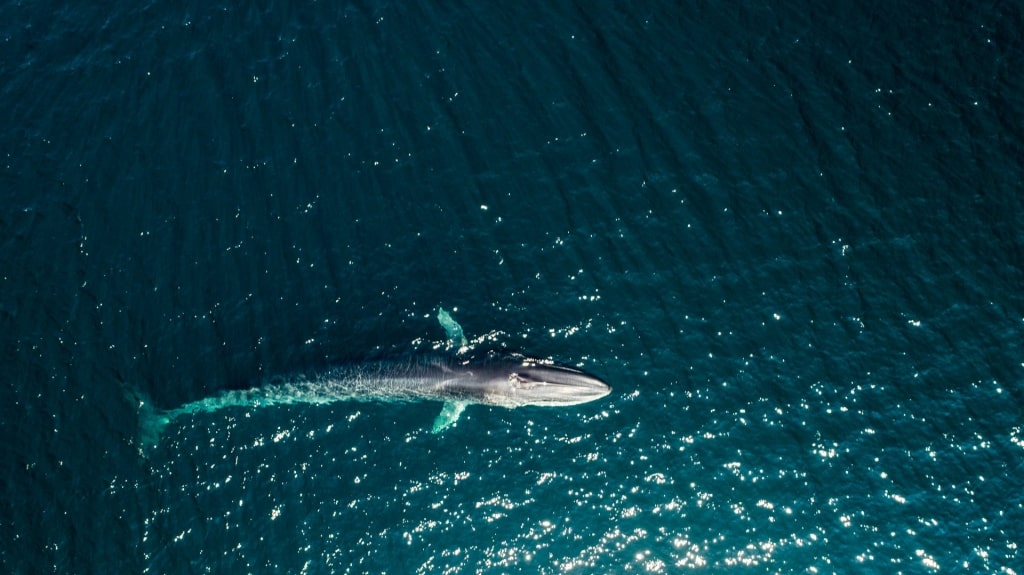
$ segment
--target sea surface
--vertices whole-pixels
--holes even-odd
[[[1024,6],[1020,1],[456,2],[213,1],[88,3],[41,0],[0,4],[0,573],[334,573],[343,574],[668,573],[1024,573]],[[139,452],[139,397],[165,410],[282,374],[433,349],[446,341],[436,314],[449,309],[478,349],[510,349],[580,367],[608,381],[615,391],[598,402],[566,408],[470,406],[452,430],[429,433],[440,403],[349,403],[232,409],[175,420],[152,453]]]

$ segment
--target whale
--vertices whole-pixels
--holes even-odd
[[[435,352],[410,354],[395,358],[336,365],[310,372],[271,377],[249,388],[228,390],[172,409],[158,409],[144,397],[133,393],[139,415],[143,453],[158,444],[165,428],[179,419],[229,409],[251,409],[285,405],[322,405],[345,401],[407,402],[420,401],[442,401],[443,406],[430,431],[439,433],[455,425],[467,406],[477,404],[510,408],[529,406],[554,407],[578,405],[600,399],[611,393],[611,386],[598,377],[573,367],[512,352],[496,351],[468,354],[466,342],[457,323],[442,309],[438,317],[458,351],[453,353]]]
[[[383,360],[335,366],[313,373],[271,378],[263,384],[246,389],[230,390],[168,410],[158,410],[151,414],[146,422],[151,440],[158,440],[162,428],[182,417],[234,408],[258,408],[282,405],[321,405],[344,401],[408,402],[419,401],[438,401],[445,403],[431,430],[436,434],[454,425],[466,406],[476,404],[513,408],[528,406],[556,407],[577,405],[606,397],[612,388],[601,379],[578,369],[520,355],[492,352],[476,358],[428,354],[393,360]]]

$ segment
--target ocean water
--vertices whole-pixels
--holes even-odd
[[[0,571],[7,573],[1024,573],[1024,9],[1019,2],[859,2],[613,3],[215,2],[110,4],[7,1],[0,6],[0,478]],[[227,410],[176,421],[152,454],[139,456],[137,393],[168,409],[277,374],[431,348],[444,342],[437,307],[452,311],[476,346],[509,348],[579,366],[610,382],[615,392],[599,402],[564,409],[468,407],[457,426],[437,436],[428,432],[441,404],[354,403]]]

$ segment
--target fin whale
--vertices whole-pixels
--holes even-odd
[[[517,354],[491,352],[471,357],[449,354],[414,355],[403,358],[336,366],[312,373],[272,378],[261,385],[241,390],[231,390],[168,410],[158,410],[138,394],[132,397],[139,409],[143,451],[156,445],[164,428],[179,417],[233,408],[254,408],[278,405],[315,405],[346,401],[406,402],[415,401],[441,401],[445,404],[431,431],[438,433],[454,425],[467,405],[481,404],[512,408],[523,406],[570,406],[600,399],[611,392],[610,386],[599,378],[577,369]],[[461,327],[442,309],[438,316],[454,344],[466,349]]]
[[[266,384],[243,390],[231,390],[169,410],[153,412],[148,426],[163,427],[180,417],[235,407],[253,408],[280,405],[315,405],[346,401],[406,402],[427,400],[442,401],[447,404],[432,428],[435,433],[453,425],[466,405],[481,404],[512,408],[523,406],[570,406],[595,400],[610,394],[610,386],[596,377],[576,369],[522,356],[491,353],[479,359],[461,359],[456,357],[429,355],[394,361],[379,361],[333,367],[320,372],[270,380]],[[151,430],[151,438],[158,440],[161,429]]]

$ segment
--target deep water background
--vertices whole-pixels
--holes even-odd
[[[448,3],[214,2],[4,2],[0,7],[0,433],[0,571],[7,573],[612,573],[749,572],[1024,573],[1024,138],[1024,19],[1021,2]],[[440,404],[368,404],[228,410],[175,423],[148,459],[140,458],[134,392],[167,409],[271,375],[429,347],[445,338],[433,314],[451,307],[470,337],[593,370],[616,388],[607,400],[568,409],[470,407],[454,430],[428,433]]]

